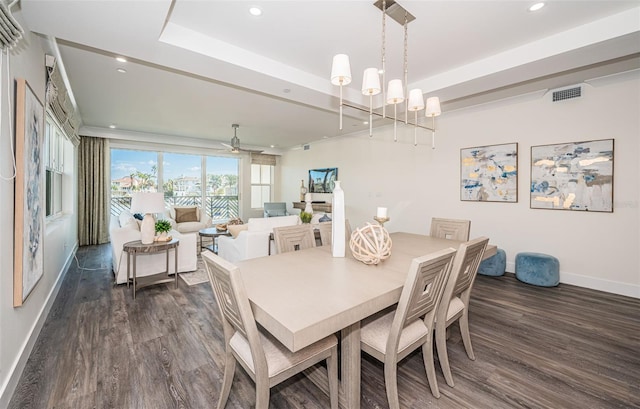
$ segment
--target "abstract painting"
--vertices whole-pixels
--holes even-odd
[[[16,79],[16,169],[14,214],[15,212],[14,261],[14,307],[22,306],[24,302],[44,273],[44,256],[43,252],[44,230],[44,176],[43,161],[44,139],[44,107],[28,84],[25,79]]]
[[[613,191],[614,139],[581,142],[572,142],[552,145],[536,146],[531,147],[531,166],[530,207],[540,209],[551,209],[606,212],[613,212]]]
[[[517,143],[504,144],[461,149],[461,200],[466,201],[507,202],[517,203]]]

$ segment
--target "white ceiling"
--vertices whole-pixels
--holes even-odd
[[[350,56],[353,80],[345,91],[346,100],[355,105],[368,105],[359,90],[364,68],[381,65],[381,13],[372,0],[330,1],[229,1],[161,0],[119,1],[21,0],[21,15],[29,29],[41,35],[66,71],[82,122],[82,135],[109,135],[154,140],[165,134],[176,143],[201,145],[203,138],[211,148],[230,140],[233,134],[231,123],[240,123],[238,134],[242,146],[287,149],[327,137],[333,137],[366,129],[361,112],[346,107],[344,131],[338,129],[338,88],[329,83],[332,55],[343,52]],[[417,18],[409,24],[408,62],[410,88],[421,87],[426,97],[438,95],[445,111],[522,93],[571,85],[596,77],[640,67],[640,1],[549,1],[540,12],[527,11],[533,1],[450,1],[400,1],[401,5]],[[387,80],[399,76],[402,68],[403,31],[400,25],[388,17],[386,34]],[[264,12],[259,18],[249,15],[248,7],[258,5]],[[127,57],[128,63],[116,62],[115,55]],[[125,75],[115,71],[118,66],[127,69]],[[387,120],[375,120],[375,126],[385,125]]]

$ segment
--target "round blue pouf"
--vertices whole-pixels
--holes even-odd
[[[506,268],[506,255],[505,251],[501,249],[497,249],[497,254],[487,259],[482,261],[478,269],[478,274],[490,276],[500,276],[504,275]]]
[[[538,286],[549,287],[557,286],[559,283],[559,260],[555,257],[550,255],[539,253],[523,252],[517,254],[515,262],[516,278],[521,281],[530,284]]]

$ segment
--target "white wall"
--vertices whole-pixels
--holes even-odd
[[[13,282],[14,180],[0,180],[0,229],[3,233],[0,237],[0,407],[6,407],[57,291],[62,274],[70,262],[77,246],[77,219],[76,202],[77,180],[75,173],[76,154],[74,149],[66,159],[64,180],[72,184],[65,189],[65,195],[72,195],[73,200],[65,206],[66,215],[46,225],[44,248],[45,258],[44,275],[36,285],[22,307],[13,308]],[[10,52],[10,67],[7,73],[7,56],[3,54],[0,84],[0,173],[4,178],[13,174],[11,145],[14,137],[14,123],[9,129],[9,122],[14,120],[14,78],[25,78],[40,100],[44,102],[45,84],[44,52],[38,38],[30,34],[28,28],[23,24],[18,12],[16,16],[27,34],[17,49]],[[7,88],[7,75],[11,88]],[[11,101],[11,106],[8,105],[8,97]]]
[[[299,200],[299,186],[310,168],[336,166],[345,191],[347,217],[355,227],[371,221],[378,206],[388,207],[391,221],[384,225],[390,230],[428,233],[431,217],[472,219],[471,237],[485,235],[507,252],[508,270],[513,272],[515,255],[524,250],[551,254],[559,258],[562,282],[640,298],[640,229],[638,205],[640,193],[639,151],[640,119],[640,75],[638,71],[584,84],[582,98],[552,103],[549,95],[532,94],[443,114],[437,118],[437,148],[430,148],[431,134],[420,130],[419,147],[413,147],[413,130],[399,126],[399,142],[393,143],[391,128],[375,131],[372,139],[366,134],[357,134],[310,145],[310,150],[289,151],[282,157],[280,173],[282,184],[280,200],[290,202]],[[614,213],[604,213],[529,209],[530,147],[535,145],[615,138]],[[469,147],[517,142],[519,151],[518,204],[460,202],[460,149]]]

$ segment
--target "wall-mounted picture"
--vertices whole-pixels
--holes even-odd
[[[538,209],[550,209],[603,212],[613,212],[613,180],[614,158],[614,139],[564,143],[551,145],[535,146],[531,147],[531,166],[530,207]]]
[[[325,168],[321,169],[315,169],[309,170],[309,185],[308,183],[310,193],[332,193],[336,181],[338,176],[338,168]]]
[[[518,147],[517,143],[502,144],[461,149],[461,201],[500,202],[514,203],[518,201],[517,191],[517,157]]]
[[[25,79],[16,79],[16,132],[15,136],[16,142],[15,216],[14,243],[14,307],[21,306],[43,275],[44,256],[43,252],[44,232],[44,175],[43,162],[44,140],[44,107],[28,84]]]

